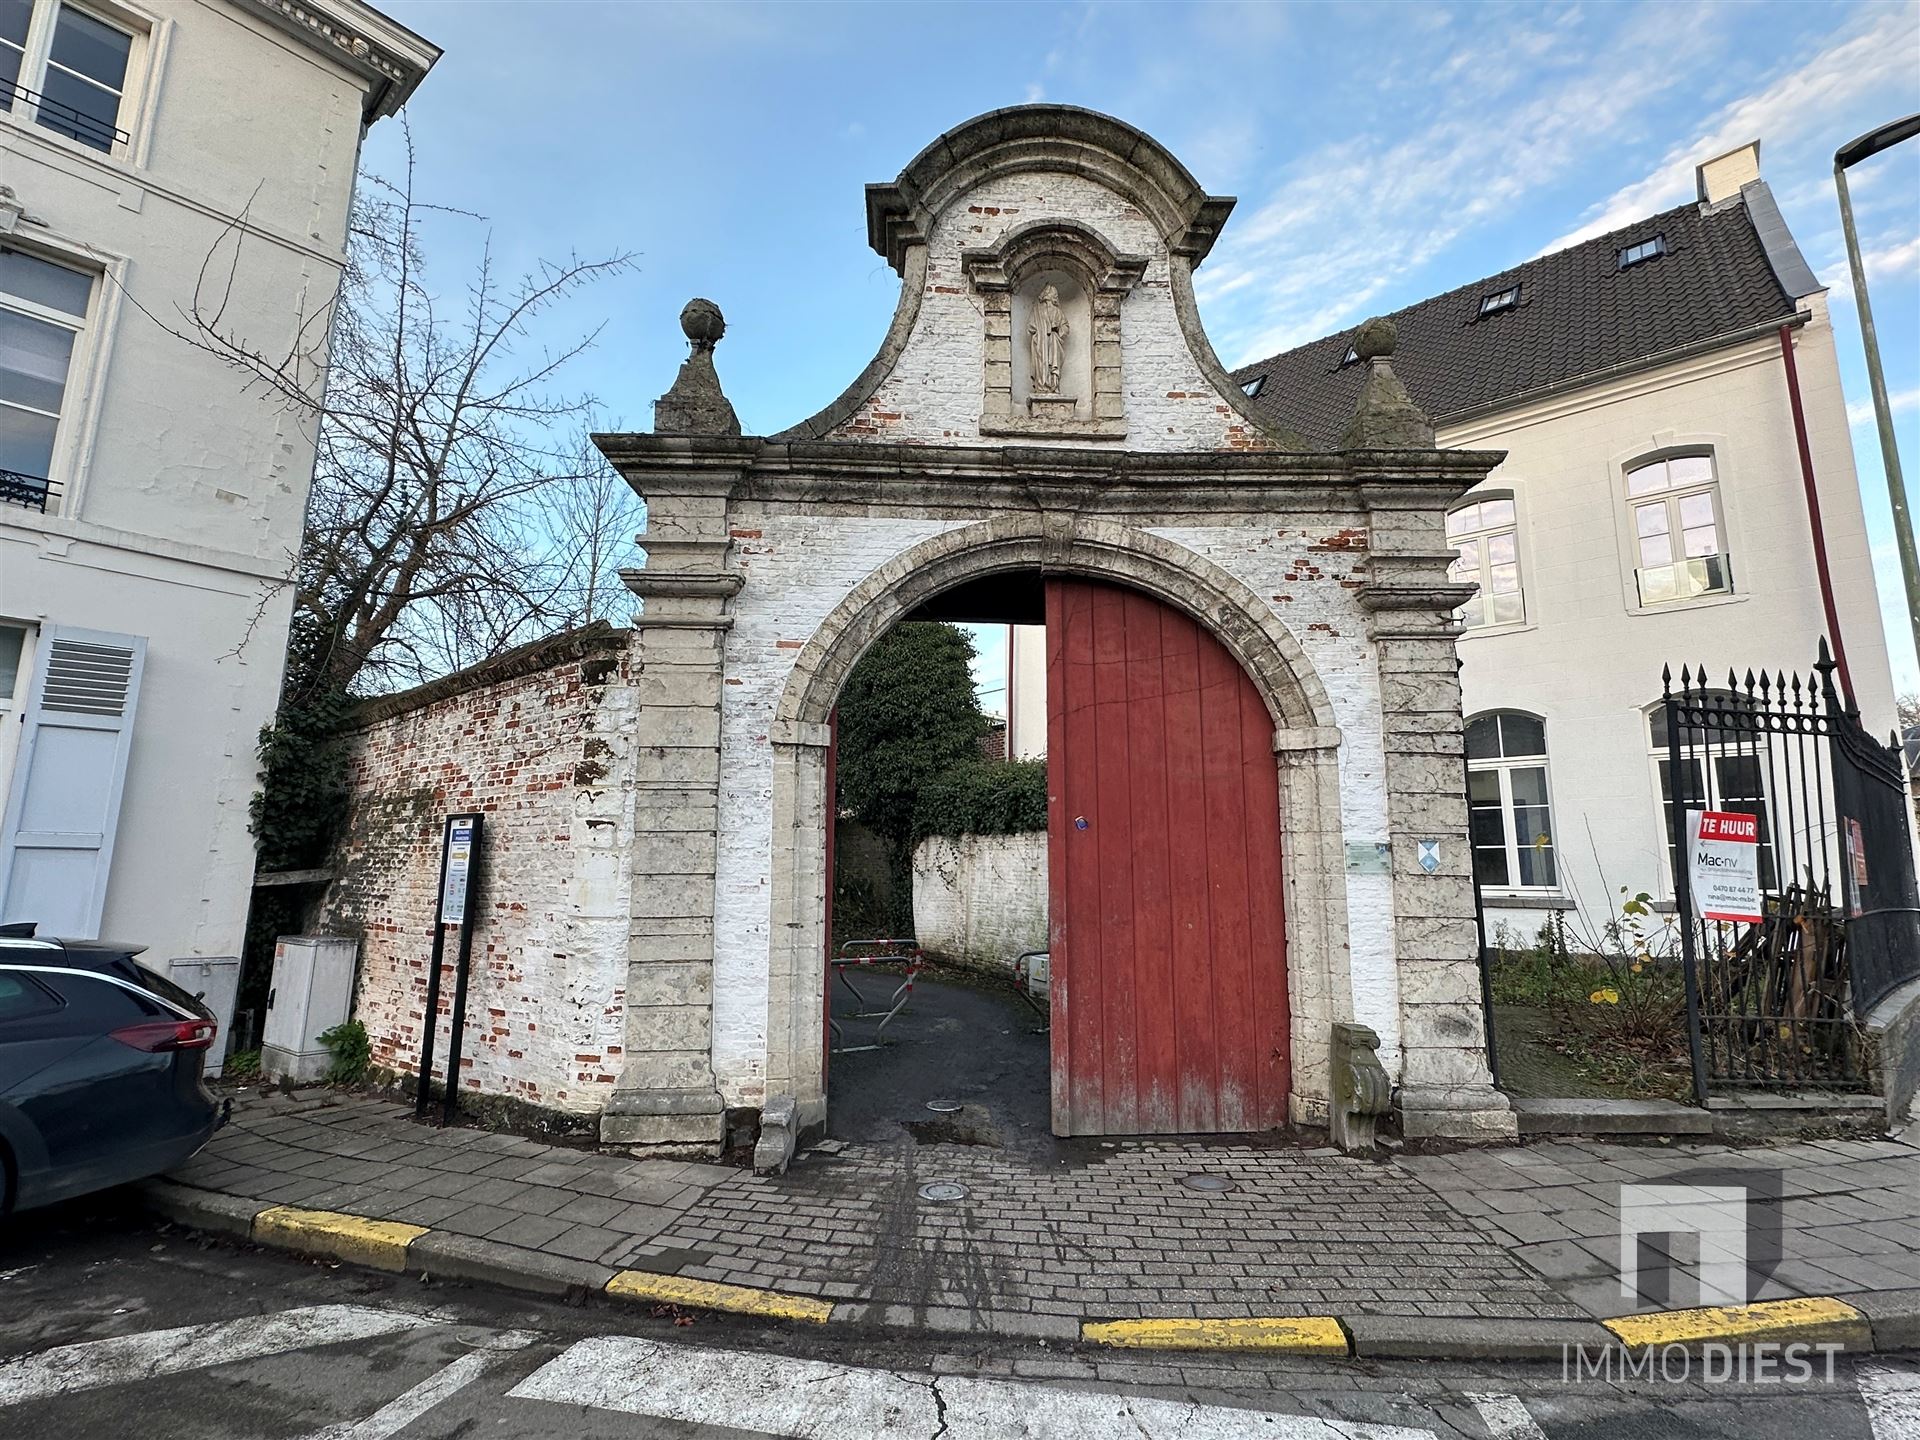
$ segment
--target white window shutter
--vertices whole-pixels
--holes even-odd
[[[21,718],[22,729],[0,831],[0,922],[34,921],[45,936],[97,939],[104,903],[147,644],[145,638],[49,625],[37,637],[31,686]]]

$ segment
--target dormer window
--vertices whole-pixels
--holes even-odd
[[[1241,389],[1248,398],[1257,398],[1262,391],[1267,379],[1267,375],[1260,375],[1242,382]]]
[[[1359,358],[1355,347],[1350,345],[1344,353],[1340,361],[1340,368],[1344,368],[1356,362]]]
[[[1479,315],[1484,316],[1515,308],[1522,288],[1518,283],[1497,292],[1484,296],[1480,302]]]
[[[1618,250],[1618,269],[1623,270],[1668,253],[1663,233]]]

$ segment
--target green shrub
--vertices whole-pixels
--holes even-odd
[[[915,839],[933,835],[997,835],[1046,830],[1048,799],[1046,762],[1040,760],[1007,762],[981,759],[947,768],[921,790],[915,813]]]
[[[370,1039],[362,1022],[351,1020],[321,1033],[317,1038],[331,1058],[326,1078],[329,1084],[348,1085],[357,1084],[366,1077],[371,1061]]]

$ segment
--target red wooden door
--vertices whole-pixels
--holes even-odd
[[[1289,1058],[1277,771],[1272,748],[1273,724],[1253,683],[1229,652],[1191,617],[1138,592],[1094,582],[1050,579],[1047,583],[1052,1094],[1053,1130],[1061,1135],[1254,1132],[1286,1124]]]

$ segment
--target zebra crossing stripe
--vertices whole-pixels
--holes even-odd
[[[323,1305],[258,1316],[71,1344],[0,1362],[0,1407],[330,1344],[376,1337],[434,1323],[413,1315],[351,1305]]]
[[[892,1440],[1132,1440],[1438,1440],[1431,1430],[1095,1391],[1071,1390],[1035,1382],[947,1377],[859,1368],[783,1356],[667,1345],[635,1337],[600,1336],[573,1345],[508,1392],[511,1398],[554,1402],[798,1440],[838,1440],[857,1435],[886,1435]]]
[[[1518,1396],[1503,1393],[1466,1394],[1487,1429],[1491,1440],[1549,1440]]]
[[[1920,1372],[1875,1364],[1862,1364],[1855,1374],[1873,1440],[1920,1440]]]

